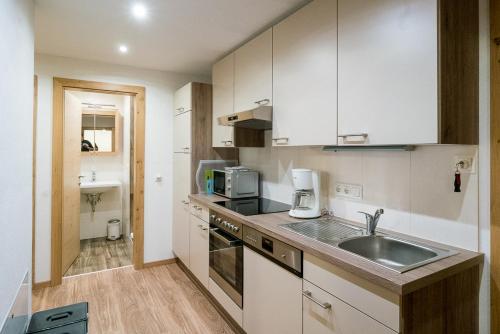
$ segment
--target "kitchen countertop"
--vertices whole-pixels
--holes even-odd
[[[479,264],[483,263],[484,258],[483,254],[462,249],[382,229],[378,229],[384,233],[407,240],[426,244],[435,247],[456,250],[458,254],[437,261],[400,274],[349,252],[336,247],[326,245],[320,242],[287,230],[278,225],[296,221],[301,221],[301,219],[290,217],[287,212],[264,214],[252,216],[245,216],[213,203],[229,199],[216,195],[193,194],[189,196],[192,200],[202,204],[244,224],[249,226],[291,245],[307,253],[322,259],[348,272],[370,281],[399,295],[404,295],[441,280]],[[359,226],[360,224],[334,217],[337,220]]]

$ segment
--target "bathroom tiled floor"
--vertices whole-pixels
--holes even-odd
[[[132,243],[129,239],[123,238],[113,241],[108,240],[105,238],[97,238],[93,239],[80,240],[80,254],[78,257],[65,274],[65,277],[104,270],[130,265],[132,264]]]

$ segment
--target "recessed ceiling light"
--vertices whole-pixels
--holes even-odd
[[[119,47],[119,51],[124,54],[128,52],[128,47],[125,45],[120,45]]]
[[[145,6],[144,5],[140,3],[137,3],[133,5],[132,10],[132,14],[138,19],[142,19],[146,18],[147,14],[147,10]]]

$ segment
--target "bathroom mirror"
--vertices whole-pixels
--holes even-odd
[[[118,141],[119,115],[117,111],[104,111],[100,110],[96,111],[84,109],[82,113],[81,144],[81,150],[82,154],[87,154],[91,153],[98,154],[108,154],[118,152]]]

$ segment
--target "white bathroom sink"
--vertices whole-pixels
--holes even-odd
[[[121,182],[116,180],[110,180],[106,181],[85,181],[81,182],[80,187],[80,191],[85,194],[92,193],[103,193],[108,191],[114,188],[119,187],[121,186]]]

